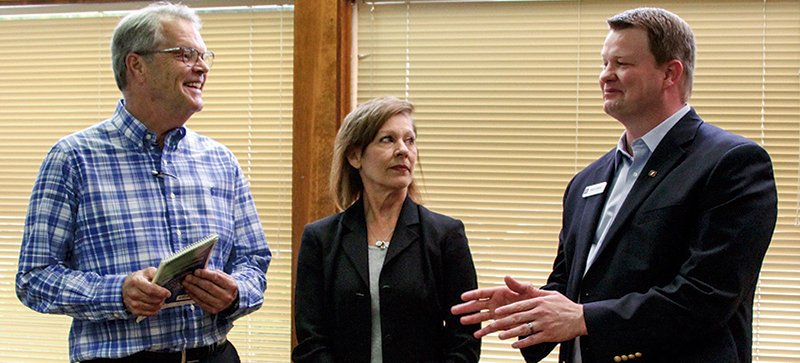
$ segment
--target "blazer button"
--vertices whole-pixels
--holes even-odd
[[[392,291],[390,290],[392,289],[390,285],[384,285],[382,286],[381,287],[381,291],[386,292]]]

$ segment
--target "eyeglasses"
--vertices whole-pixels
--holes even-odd
[[[183,63],[190,67],[196,66],[198,59],[202,59],[209,69],[212,67],[215,54],[211,51],[201,53],[200,51],[194,48],[175,47],[159,50],[137,52],[142,55],[146,55],[158,53],[168,53],[180,55]]]

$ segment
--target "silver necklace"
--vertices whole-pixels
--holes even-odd
[[[384,239],[380,239],[376,240],[375,245],[377,247],[381,249],[382,250],[384,250],[388,248],[390,243],[390,239],[392,235],[394,228],[392,228]]]

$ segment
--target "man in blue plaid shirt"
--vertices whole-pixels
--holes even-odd
[[[225,338],[235,319],[257,310],[263,303],[267,269],[271,256],[245,175],[230,149],[183,126],[189,118],[203,107],[202,90],[214,58],[199,33],[201,22],[195,13],[185,6],[161,2],[127,15],[116,27],[112,41],[112,59],[116,82],[123,95],[112,118],[59,140],[44,159],[33,188],[22,242],[16,285],[18,298],[34,311],[73,316],[69,340],[71,362],[239,362],[238,353]],[[220,236],[206,269],[197,270],[182,283],[196,303],[163,309],[169,291],[150,282],[160,260],[213,232]],[[137,317],[148,317],[137,323]]]

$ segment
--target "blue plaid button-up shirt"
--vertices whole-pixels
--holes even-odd
[[[126,111],[121,100],[112,118],[62,139],[46,155],[35,182],[26,219],[16,282],[17,295],[25,305],[38,312],[69,315],[74,318],[69,335],[70,360],[74,362],[101,357],[123,357],[143,350],[174,351],[211,344],[225,337],[235,319],[258,309],[263,302],[267,270],[271,256],[247,181],[232,152],[219,143],[183,127],[171,131],[165,136],[163,149],[156,144],[156,135]],[[222,314],[209,315],[194,304],[167,308],[139,323],[124,307],[121,294],[123,281],[128,273],[159,264],[160,260],[210,233],[217,233],[220,237],[208,265],[209,269],[223,270],[236,280],[239,293],[238,307]]]

